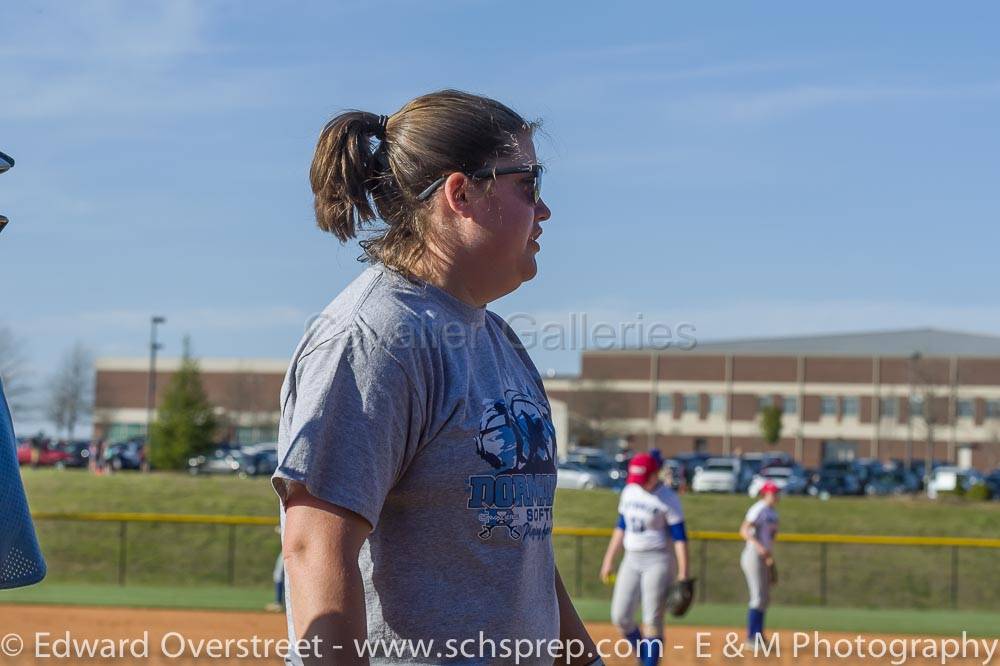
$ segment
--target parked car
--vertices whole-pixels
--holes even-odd
[[[684,485],[690,488],[692,484],[695,473],[705,465],[706,461],[711,457],[703,453],[690,452],[692,453],[683,453],[675,455],[672,459],[679,463],[683,467]]]
[[[583,465],[591,468],[604,470],[609,469],[614,465],[615,461],[614,456],[602,449],[587,447],[577,447],[565,452],[564,461]]]
[[[73,440],[75,441],[64,442],[59,445],[60,450],[66,453],[67,457],[64,463],[66,467],[87,467],[90,461],[90,442],[85,440]]]
[[[753,452],[741,455],[741,465],[739,478],[737,484],[737,492],[747,492],[754,477],[765,465],[764,454]]]
[[[943,466],[935,469],[930,481],[927,485],[927,496],[932,499],[936,499],[941,492],[966,491],[974,485],[985,482],[985,477],[975,469],[950,466]]]
[[[853,461],[827,461],[822,464],[818,477],[814,479],[814,484],[819,482],[819,478],[838,476],[843,478],[842,482],[831,487],[847,489],[846,494],[860,495],[864,493],[864,489],[859,477]]]
[[[984,475],[982,482],[985,486],[989,494],[989,498],[993,500],[1000,500],[1000,469],[997,469]]]
[[[917,478],[920,484],[919,490],[925,490],[928,476],[925,472],[926,464],[926,460],[922,459],[914,459],[909,468]],[[941,467],[948,466],[948,462],[941,460],[931,460],[931,473],[932,476],[935,470]]]
[[[567,452],[563,458],[564,463],[578,466],[593,473],[597,481],[597,485],[601,487],[623,487],[626,474],[621,473],[619,466],[616,464],[614,456],[604,450],[590,447],[578,447]]]
[[[105,450],[105,464],[114,471],[129,470],[140,470],[145,457],[145,439],[134,439],[112,444]]]
[[[277,454],[277,445],[273,442],[263,444],[243,446],[240,451],[242,455],[241,466],[239,472],[241,476],[252,476],[271,475],[277,468],[278,461]]]
[[[740,469],[740,461],[736,458],[720,458],[709,458],[704,465],[695,472],[691,486],[692,492],[721,492],[732,493],[737,491],[738,476]]]
[[[863,458],[854,461],[853,468],[864,493],[868,493],[867,487],[874,479],[880,475],[883,469],[882,463],[878,460],[870,458]]]
[[[584,489],[591,489],[598,488],[601,484],[601,475],[577,463],[561,462],[557,468],[557,488]]]
[[[752,497],[756,497],[765,483],[770,482],[774,483],[783,494],[805,494],[808,481],[802,470],[793,466],[771,465],[764,468],[754,476],[746,492]]]
[[[192,457],[188,462],[188,471],[192,474],[239,474],[243,463],[243,457],[239,448],[226,445],[222,445],[208,453]]]
[[[883,464],[880,471],[868,481],[865,487],[865,494],[871,496],[899,495],[918,492],[920,485],[919,480],[913,472],[893,463]]]
[[[663,470],[666,472],[669,479],[669,486],[675,491],[679,490],[683,476],[683,466],[677,461],[673,459],[666,459],[663,463]]]
[[[612,481],[614,487],[624,487],[627,476],[627,471],[628,465],[635,453],[630,450],[626,449],[617,451],[613,456],[613,464],[610,470],[609,475]]]
[[[850,495],[857,495],[861,492],[859,484],[855,476],[842,470],[821,468],[808,485],[807,491],[811,496]]]
[[[41,466],[48,466],[61,467],[65,466],[68,454],[54,445],[48,440],[33,443],[32,439],[25,439],[18,445],[17,452],[17,458],[19,465],[28,465],[33,464],[33,459],[34,449],[37,449],[37,460],[34,464]]]

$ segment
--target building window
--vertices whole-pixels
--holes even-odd
[[[662,413],[671,413],[673,410],[673,403],[672,396],[668,394],[661,394],[657,396],[656,411]]]
[[[108,443],[114,443],[126,441],[135,438],[144,436],[146,431],[145,424],[125,423],[113,423],[109,425],[105,438]]]
[[[1000,400],[987,400],[985,404],[985,416],[988,418],[994,418],[992,419],[1000,418]]]
[[[798,412],[798,400],[797,396],[785,396],[783,399],[783,412],[787,415],[796,415]]]
[[[957,416],[960,418],[973,418],[975,414],[973,401],[969,399],[959,399],[956,408]]]
[[[248,445],[276,441],[277,437],[277,427],[237,427],[235,435],[237,444],[242,445]]]
[[[699,413],[699,396],[695,394],[688,394],[683,396],[683,411],[686,413]]]
[[[852,417],[856,418],[859,414],[859,397],[845,397],[843,400],[843,415],[846,417]]]
[[[837,412],[837,400],[835,397],[823,396],[820,403],[820,412],[821,416],[836,416]]]
[[[880,414],[882,418],[895,418],[897,411],[897,399],[894,397],[888,397],[886,398],[881,398],[880,405]]]
[[[914,396],[909,398],[909,415],[911,418],[916,417],[922,417],[924,410],[924,402],[922,397],[918,396]]]
[[[760,396],[758,399],[758,411],[761,412],[765,409],[773,404],[773,396]]]
[[[722,395],[711,395],[709,399],[709,412],[713,414],[723,414],[725,410],[725,397]]]

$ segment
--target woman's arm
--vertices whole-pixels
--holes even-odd
[[[304,664],[330,663],[334,658],[337,664],[367,664],[368,660],[357,655],[354,640],[364,641],[367,637],[366,614],[363,583],[358,564],[359,551],[371,529],[367,521],[354,512],[315,498],[301,484],[291,483],[285,502],[285,527],[283,537],[283,553],[296,637],[318,643],[318,654],[302,654]],[[333,645],[344,646],[341,650],[333,651]]]
[[[768,557],[770,554],[756,538],[754,525],[749,521],[744,521],[741,526],[739,532],[742,538],[752,545],[761,557]]]
[[[624,535],[624,530],[620,528],[615,528],[607,548],[602,564],[600,575],[602,581],[607,582],[614,568],[614,562],[622,546]]]
[[[676,540],[674,543],[674,548],[677,565],[677,580],[687,580],[689,577],[689,552],[687,540]]]
[[[583,645],[583,654],[570,662],[570,666],[583,666],[594,663],[597,658],[597,649],[586,628],[576,611],[562,581],[560,574],[556,568],[555,580],[559,609],[560,631],[560,640],[565,648],[571,640],[578,644],[573,646],[576,652],[580,652],[579,643]],[[565,654],[554,660],[554,664],[567,664]]]

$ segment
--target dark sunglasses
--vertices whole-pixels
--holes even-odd
[[[475,180],[494,178],[504,175],[519,174],[532,174],[534,178],[533,191],[533,200],[536,205],[541,199],[541,182],[544,169],[539,163],[534,165],[503,167],[487,167],[465,174]],[[425,201],[444,183],[448,176],[439,177],[417,196],[417,201]]]

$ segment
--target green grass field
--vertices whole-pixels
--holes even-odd
[[[32,510],[48,512],[106,512],[129,511],[140,512],[276,516],[277,500],[267,479],[241,479],[230,477],[159,473],[148,476],[129,472],[97,477],[78,470],[34,470],[26,468],[22,471]],[[839,498],[823,501],[808,497],[786,497],[780,505],[781,527],[783,532],[947,536],[994,536],[1000,533],[1000,502],[930,501],[924,498]],[[559,490],[556,505],[557,525],[580,527],[610,527],[614,524],[618,496],[610,491]],[[751,501],[749,497],[733,495],[689,495],[684,496],[683,503],[690,529],[735,531]]]
[[[265,526],[238,527],[174,524],[129,524],[124,536],[125,552],[121,551],[121,526],[116,523],[85,523],[69,521],[39,521],[38,530],[50,566],[49,584],[114,585],[123,568],[128,589],[144,586],[220,586],[249,587],[268,586],[279,544],[273,528]],[[1000,565],[1000,550],[923,547],[832,545],[826,548],[825,586],[822,574],[822,548],[816,544],[779,544],[776,551],[783,580],[775,592],[778,605],[916,609],[948,608],[1000,610],[1000,592],[992,582]],[[268,480],[158,473],[148,476],[132,473],[98,477],[76,470],[24,470],[24,478],[33,512],[145,512],[276,516],[277,502]],[[812,498],[788,497],[779,506],[783,532],[992,537],[1000,534],[1000,503],[932,502],[922,498],[879,499],[838,498],[823,502]],[[723,605],[743,602],[746,592],[738,563],[740,542],[691,542],[692,570],[699,578],[701,601]],[[560,570],[573,596],[605,603],[611,591],[596,579],[606,539],[556,536],[554,542]],[[611,492],[559,490],[556,503],[556,525],[570,527],[611,527],[616,515],[617,495]],[[735,531],[751,499],[739,496],[684,495],[683,500],[689,530]]]

